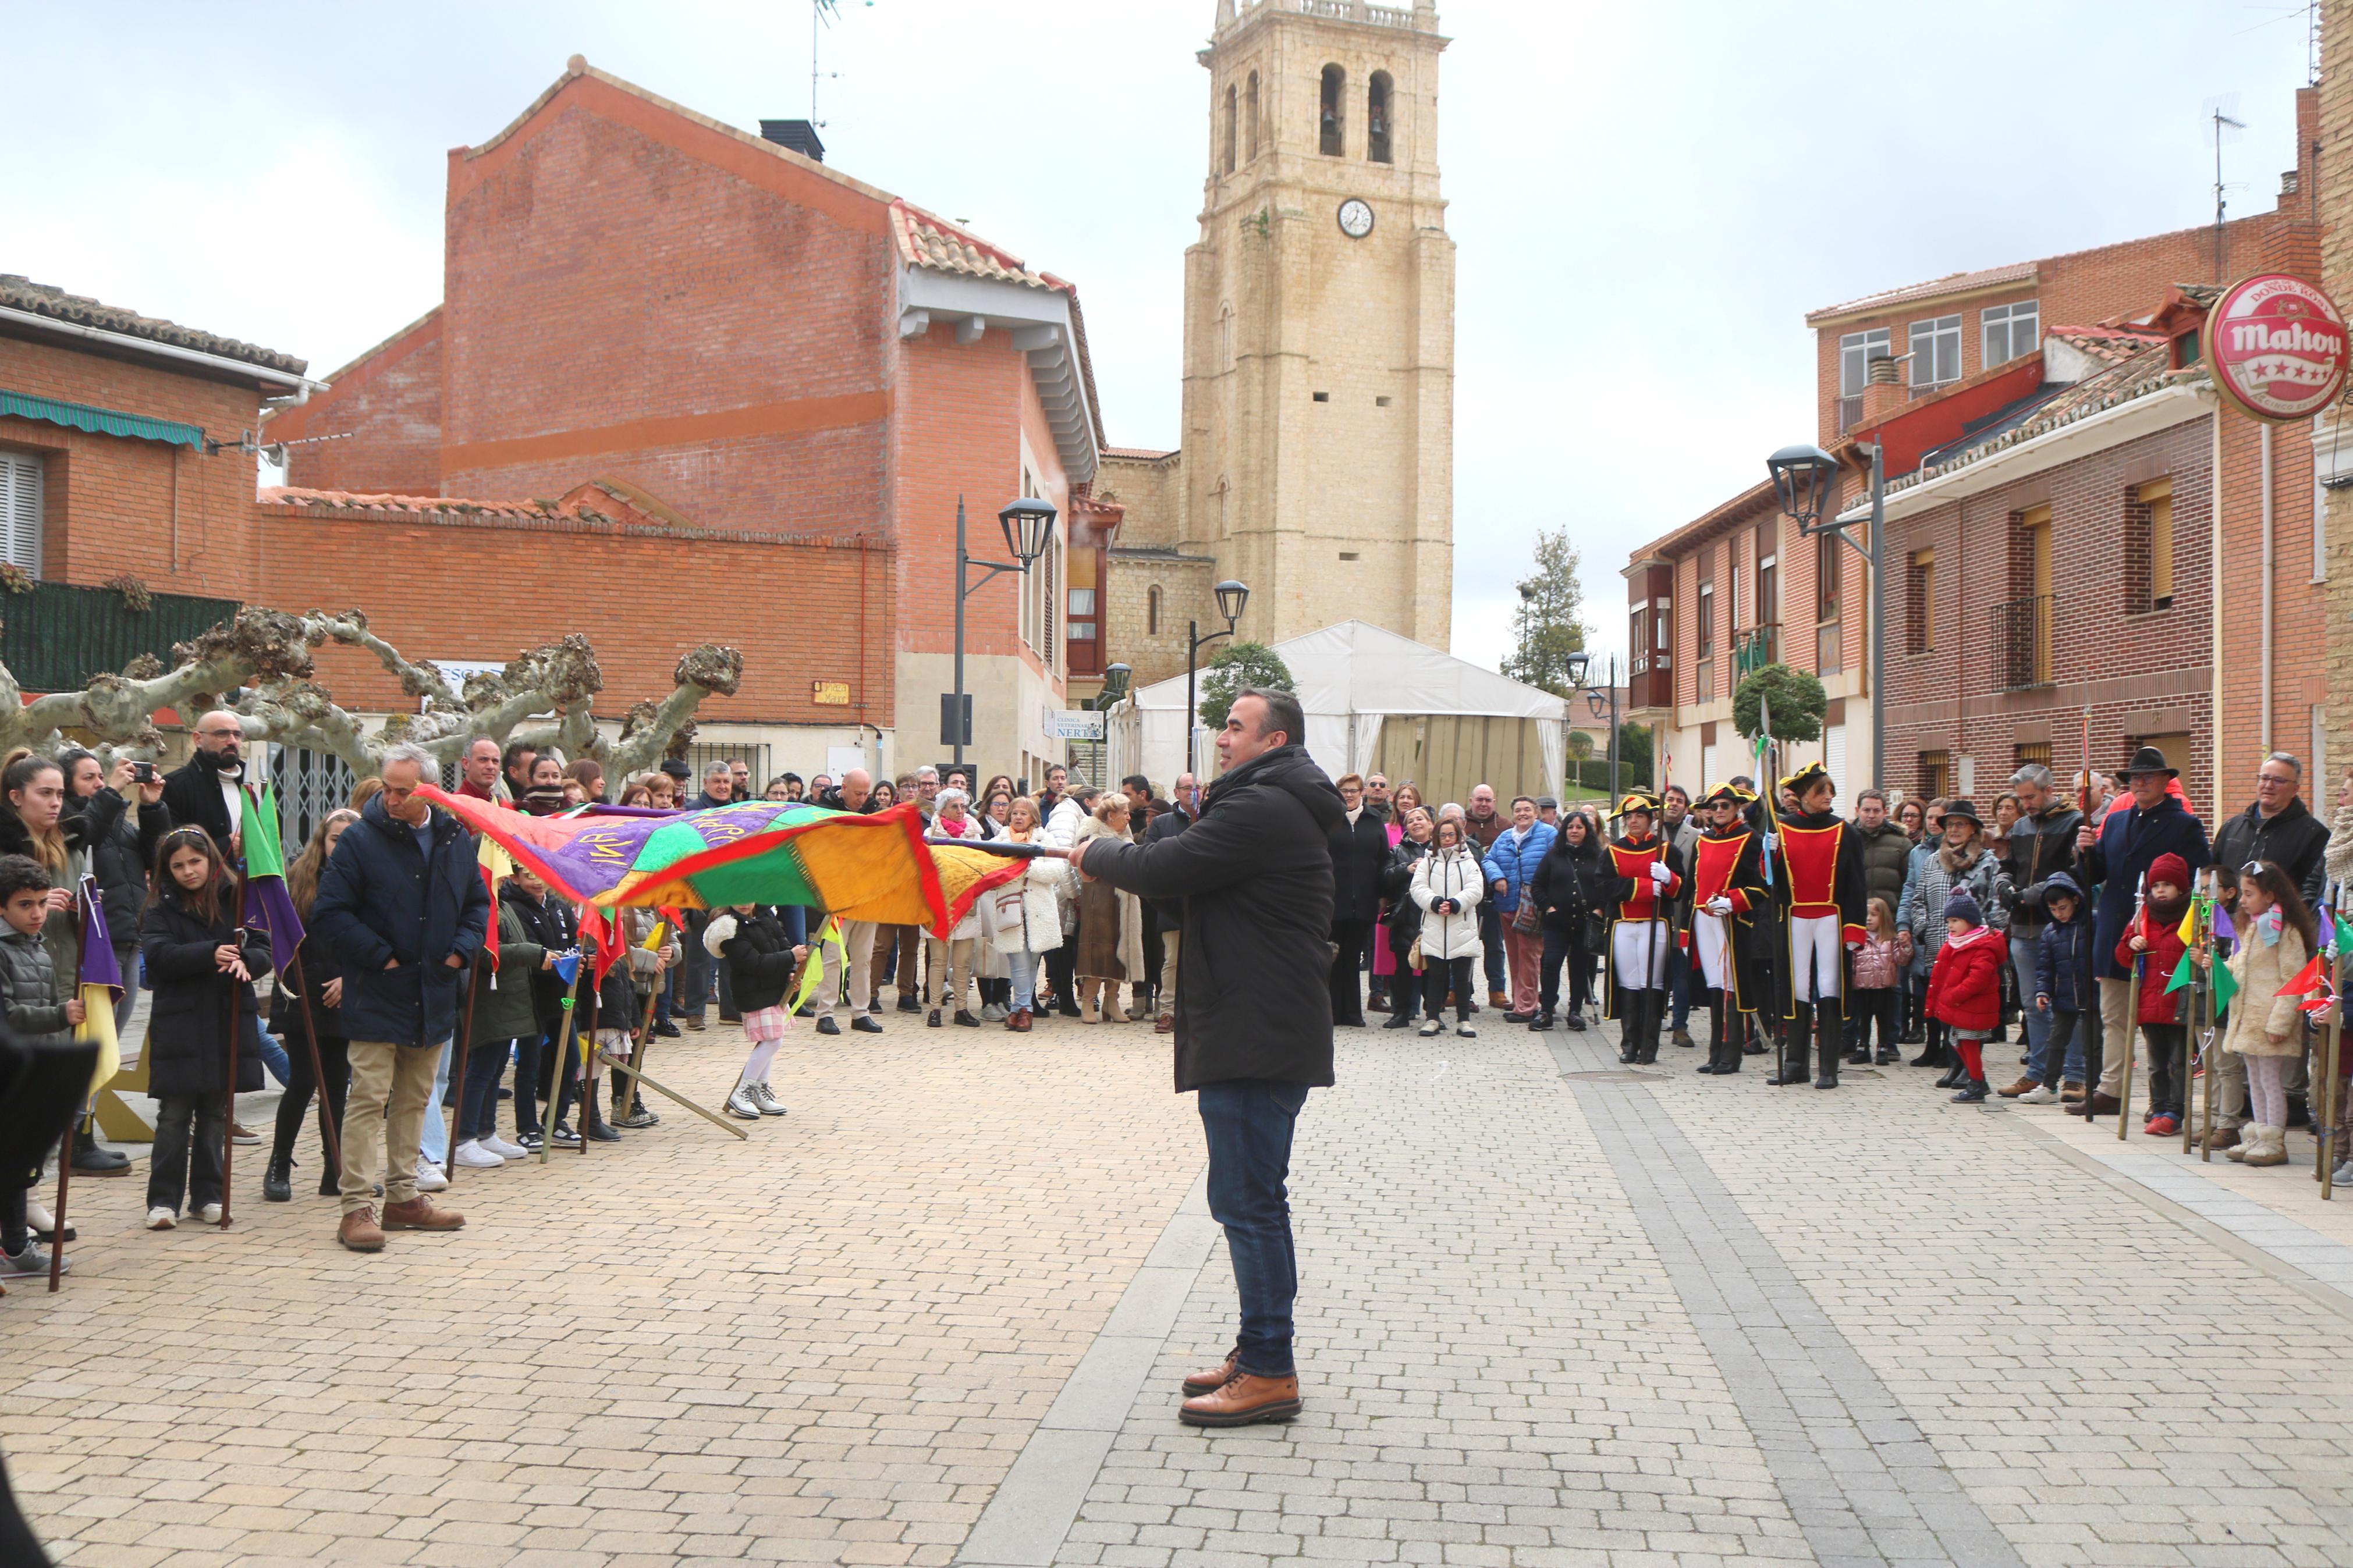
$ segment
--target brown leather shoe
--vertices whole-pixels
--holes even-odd
[[[379,1252],[386,1246],[385,1233],[379,1226],[373,1207],[364,1206],[343,1215],[337,1238],[346,1248],[359,1252]]]
[[[2088,1105],[2088,1114],[2094,1117],[2116,1114],[2121,1110],[2121,1102],[2117,1097],[2094,1090],[2091,1095]]]
[[[2240,1145],[2242,1139],[2241,1131],[2238,1128],[2216,1127],[2203,1141],[2203,1148],[2210,1152],[2217,1152]]]
[[[1033,1017],[1029,1010],[1017,1008],[1008,1014],[1004,1026],[1009,1032],[1030,1032],[1033,1025]]]
[[[2001,1089],[1998,1092],[2000,1097],[2014,1099],[2040,1087],[2040,1080],[2023,1076],[2011,1085]]]
[[[1189,1397],[1211,1394],[1223,1387],[1235,1375],[1237,1352],[1229,1351],[1229,1355],[1219,1367],[1189,1375],[1184,1379],[1181,1385],[1185,1394]]]
[[[2060,1094],[2063,1102],[2068,1101],[2080,1102],[2084,1097],[2085,1088],[2083,1083],[2072,1081],[2063,1081]]]
[[[1490,992],[1489,1005],[1498,1010],[1506,1009],[1510,1004],[1510,999],[1504,992],[1498,990]]]
[[[427,1198],[420,1195],[408,1201],[386,1204],[383,1211],[384,1229],[406,1229],[438,1231],[456,1230],[465,1225],[464,1215],[455,1211],[436,1208]]]
[[[1261,1377],[1239,1371],[1216,1391],[1184,1401],[1180,1407],[1180,1420],[1187,1426],[1220,1427],[1292,1419],[1302,1408],[1296,1376]]]
[[[1173,1014],[1161,1015],[1155,1021],[1155,1031],[1159,1034],[1173,1034],[1176,1026]]]

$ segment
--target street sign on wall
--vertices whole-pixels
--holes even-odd
[[[2306,419],[2330,405],[2343,391],[2349,363],[2346,321],[2331,300],[2316,285],[2293,274],[2262,271],[2230,284],[2216,300],[2207,317],[2203,356],[2218,392],[2242,413],[2273,424]]]
[[[1102,741],[1105,735],[1104,714],[1095,710],[1071,710],[1045,708],[1041,710],[1041,728],[1048,738],[1067,741]]]

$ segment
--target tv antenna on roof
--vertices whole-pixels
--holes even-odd
[[[2209,121],[2214,153],[2215,173],[2213,186],[2215,201],[2214,280],[2218,285],[2226,280],[2225,231],[2226,193],[2228,187],[2222,177],[2222,149],[2226,142],[2237,141],[2247,125],[2236,117],[2240,95],[2232,91],[2209,99],[2204,105],[2204,117]]]
[[[818,116],[818,83],[821,77],[839,79],[840,72],[821,73],[818,58],[821,29],[831,25],[838,16],[840,0],[811,0],[812,21],[810,124],[814,127],[822,127],[827,123]],[[875,0],[862,0],[870,8]]]

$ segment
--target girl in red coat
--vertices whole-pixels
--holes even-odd
[[[2169,853],[2157,857],[2148,868],[2145,907],[2127,927],[2116,952],[2116,963],[2137,974],[2137,1017],[2142,1037],[2151,1098],[2144,1131],[2152,1136],[2169,1137],[2178,1134],[2184,1104],[2187,1030],[2179,1016],[2183,994],[2168,990],[2186,947],[2178,931],[2188,909],[2191,876],[2182,857]]]
[[[1952,1097],[1957,1104],[1983,1101],[1989,1093],[1982,1061],[1982,1042],[2000,1024],[2000,971],[2008,945],[1999,933],[1983,925],[1978,905],[1968,892],[1954,892],[1944,908],[1950,935],[1934,963],[1926,1005],[1927,1016],[1950,1026],[1967,1079],[1960,1091]]]

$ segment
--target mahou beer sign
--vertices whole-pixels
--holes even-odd
[[[2206,359],[2216,387],[2230,402],[2250,416],[2271,423],[2306,419],[2340,396],[2349,367],[2346,321],[2329,298],[2312,283],[2293,275],[2267,271],[2243,278],[2224,289],[2211,310],[2206,325]]]

